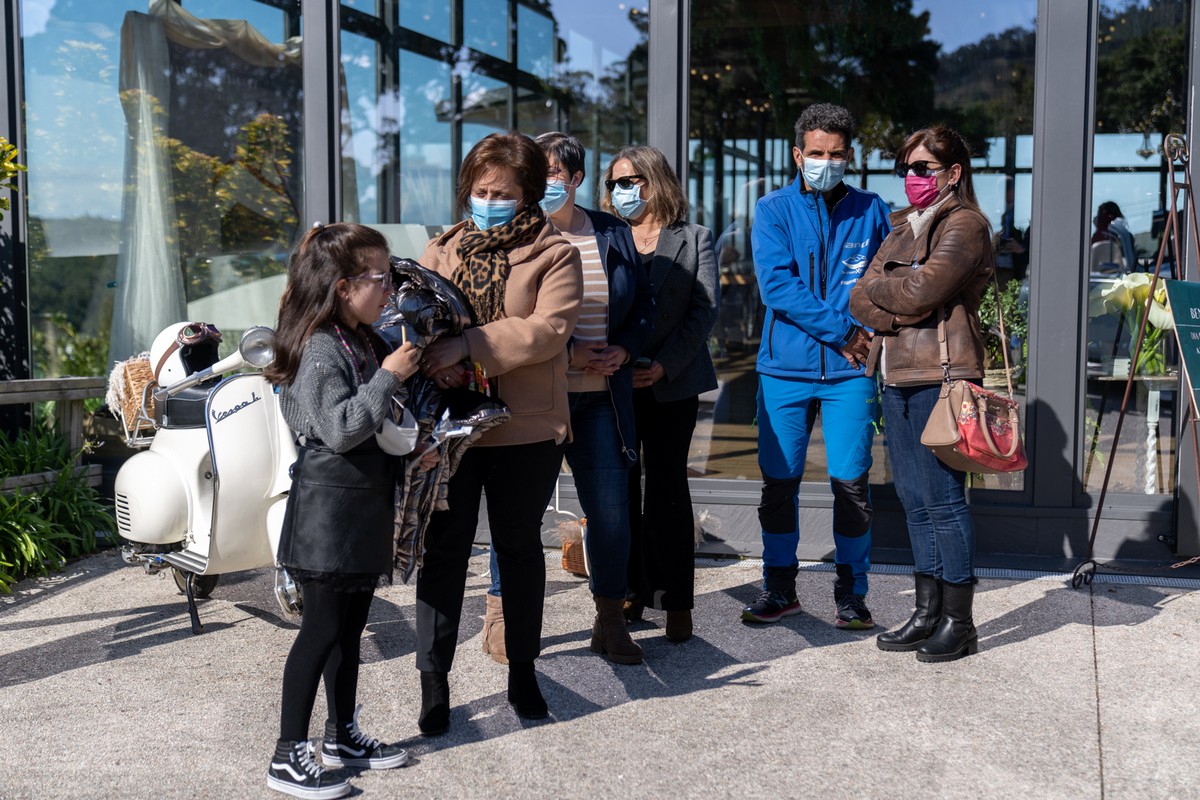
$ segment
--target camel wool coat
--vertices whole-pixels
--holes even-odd
[[[479,362],[486,370],[493,392],[513,411],[511,421],[486,431],[474,446],[506,446],[553,440],[560,443],[570,437],[570,419],[567,395],[567,342],[573,333],[582,302],[582,267],[578,251],[547,222],[531,242],[511,248],[507,253],[511,268],[505,287],[504,318],[465,331],[471,361]],[[466,223],[459,223],[428,243],[419,263],[450,279],[461,264],[457,248]]]

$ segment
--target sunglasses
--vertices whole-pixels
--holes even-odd
[[[393,287],[393,280],[391,271],[383,273],[376,273],[352,276],[346,279],[352,281],[365,281],[376,284],[379,289],[389,289]]]
[[[604,180],[604,184],[609,193],[613,192],[614,187],[619,187],[626,190],[645,182],[646,180],[643,176],[635,174],[613,179]],[[641,183],[634,183],[636,181]]]
[[[931,174],[936,174],[946,169],[946,167],[931,168],[929,161],[920,161],[909,163],[897,161],[894,168],[895,175],[902,178],[911,173],[917,177],[926,177]]]
[[[216,326],[201,322],[192,322],[180,330],[177,336],[178,345],[187,346],[193,345],[208,339],[218,342],[222,341],[222,335]]]

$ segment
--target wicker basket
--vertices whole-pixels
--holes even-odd
[[[155,405],[153,396],[154,378],[148,354],[143,354],[115,364],[110,374],[106,399],[110,409],[122,424],[128,442],[140,438],[138,434],[143,431],[152,431],[154,427]]]
[[[588,577],[584,555],[584,546],[582,542],[562,541],[562,567],[564,571],[580,577]]]
[[[562,543],[562,566],[564,571],[580,577],[587,577],[588,573],[585,552],[584,537],[586,533],[586,518],[576,520],[568,520],[559,523],[558,528],[559,536]]]

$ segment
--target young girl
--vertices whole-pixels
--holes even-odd
[[[381,233],[358,224],[315,225],[301,241],[291,261],[276,332],[277,357],[265,374],[281,391],[281,410],[289,426],[301,437],[277,559],[302,588],[303,621],[284,668],[280,737],[268,771],[268,787],[300,798],[339,798],[352,790],[346,779],[329,774],[317,763],[307,737],[318,684],[324,676],[328,713],[320,756],[326,767],[394,768],[407,762],[407,752],[395,744],[384,744],[360,732],[356,702],[360,642],[376,584],[391,573],[395,479],[399,473],[398,460],[380,450],[374,435],[389,411],[392,396],[417,368],[418,352],[410,342],[391,352],[370,327],[386,304],[391,286],[388,243]],[[437,455],[423,457],[422,466],[431,466]]]

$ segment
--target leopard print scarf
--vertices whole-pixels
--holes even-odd
[[[511,270],[507,250],[532,240],[546,223],[544,213],[538,204],[530,204],[508,223],[481,230],[472,221],[468,221],[457,248],[461,264],[452,277],[452,281],[466,296],[471,306],[475,324],[482,325],[503,318],[506,281]]]

